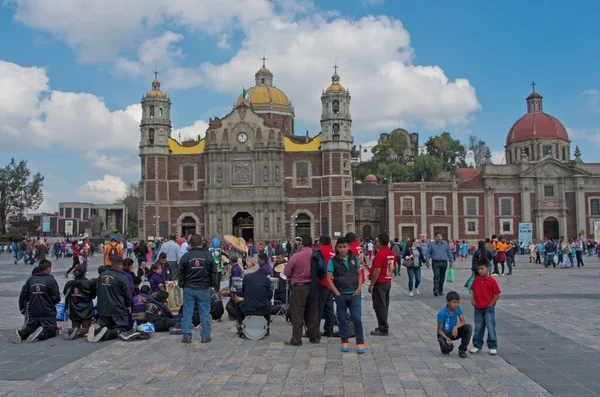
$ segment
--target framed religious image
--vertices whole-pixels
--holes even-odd
[[[165,288],[169,295],[168,297],[167,304],[168,308],[175,314],[178,313],[180,308],[183,303],[183,299],[182,294],[183,290],[178,286],[176,281],[167,281],[165,284]]]

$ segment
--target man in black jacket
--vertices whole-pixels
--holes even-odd
[[[180,320],[178,316],[174,316],[168,307],[166,301],[168,298],[168,292],[161,290],[154,293],[147,301],[145,314],[148,322],[154,324],[155,328],[155,332],[167,332],[170,328],[175,326]]]
[[[39,263],[37,271],[30,277],[22,288],[19,299],[19,309],[23,314],[29,305],[29,311],[26,325],[22,330],[14,329],[12,336],[12,342],[19,344],[25,338],[27,342],[41,341],[56,336],[57,332],[56,315],[56,304],[61,301],[59,288],[57,282],[51,274],[51,262],[43,258]]]
[[[90,328],[87,338],[89,342],[95,343],[101,340],[109,340],[117,338],[119,334],[132,328],[129,319],[131,312],[132,295],[126,277],[122,274],[123,264],[123,259],[119,256],[112,257],[111,266],[101,273],[97,280],[96,289],[97,290],[99,323],[102,328]]]
[[[210,336],[211,326],[211,319],[210,315],[211,303],[211,287],[218,289],[217,282],[217,266],[212,256],[205,247],[203,249],[203,239],[198,235],[193,235],[190,239],[191,250],[186,253],[180,260],[178,276],[178,286],[183,289],[184,313],[182,320],[182,330],[183,336],[182,343],[191,343],[192,335],[192,318],[195,304],[198,303],[202,327],[201,336],[201,343],[207,343],[212,341]]]
[[[271,282],[265,270],[260,269],[255,272],[244,275],[240,296],[245,299],[237,304],[237,310],[238,334],[241,338],[244,335],[241,326],[246,316],[253,315],[260,315],[264,316],[268,323],[270,322],[271,300],[273,292],[271,289]]]

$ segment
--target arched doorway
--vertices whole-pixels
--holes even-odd
[[[196,234],[196,221],[193,217],[189,216],[185,216],[181,221],[181,231],[180,235],[183,236],[187,237],[187,236]]]
[[[558,239],[559,237],[559,224],[558,220],[554,217],[549,217],[544,220],[543,225],[543,237],[545,237],[551,239]]]
[[[254,220],[252,216],[247,212],[239,212],[232,218],[232,222],[233,234],[237,237],[241,237],[247,242],[254,239]]]
[[[307,235],[312,237],[311,234],[311,219],[309,215],[305,213],[301,213],[296,216],[295,221],[295,236],[293,237],[298,237],[303,235]]]
[[[370,225],[365,225],[362,229],[362,236],[360,236],[364,239],[371,239],[372,237],[372,229]]]

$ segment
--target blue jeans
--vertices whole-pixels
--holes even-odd
[[[357,344],[364,344],[364,333],[361,316],[362,316],[362,303],[360,295],[356,296],[352,294],[342,294],[339,296],[334,297],[336,304],[336,313],[338,321],[338,327],[342,343],[348,343],[348,318],[347,311],[350,310],[350,313],[356,334],[356,340]]]
[[[510,274],[512,273],[513,263],[513,257],[508,257],[507,255],[507,259],[508,273]]]
[[[421,280],[421,266],[414,266],[407,268],[407,273],[409,277],[408,284],[409,292],[413,292],[413,281],[414,283],[414,288],[418,288],[420,284]]]
[[[192,338],[192,320],[195,304],[198,303],[202,328],[201,333],[201,338],[204,339],[210,337],[211,325],[210,309],[211,307],[211,296],[210,289],[199,290],[188,288],[183,288],[183,304],[184,314],[182,320],[182,333],[184,338]]]
[[[495,315],[495,307],[489,307],[485,309],[474,308],[474,316],[475,328],[473,336],[473,346],[479,349],[483,348],[483,339],[486,328],[488,332],[487,345],[489,349],[497,349],[497,338],[495,326],[496,326]]]

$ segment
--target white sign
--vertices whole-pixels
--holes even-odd
[[[525,223],[521,222],[520,224],[519,222],[518,237],[519,243],[522,243],[526,245],[524,246],[528,246],[532,240],[532,235],[533,223]]]

